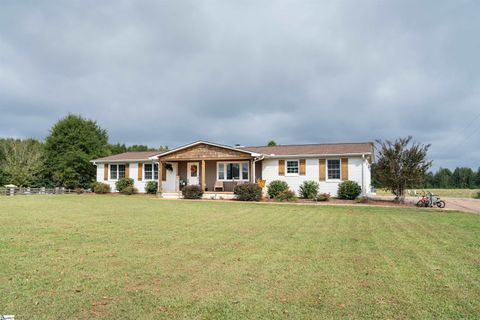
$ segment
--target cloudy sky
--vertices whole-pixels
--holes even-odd
[[[134,0],[95,1],[1,0],[0,5],[0,136],[29,137],[44,139],[53,123],[69,113],[79,114],[95,120],[109,131],[110,141],[131,144],[167,145],[173,147],[201,139],[227,144],[262,145],[272,138],[281,144],[301,143],[369,141],[413,135],[417,141],[432,144],[430,155],[436,167],[464,165],[478,168],[480,162],[480,1],[446,1],[375,1],[339,0],[333,1],[191,0],[154,1]]]

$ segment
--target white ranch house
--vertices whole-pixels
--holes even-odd
[[[139,192],[145,192],[146,183],[153,180],[158,181],[158,193],[164,197],[180,197],[182,187],[186,185],[200,185],[204,191],[204,197],[209,198],[217,197],[232,198],[234,186],[241,183],[263,181],[267,184],[274,180],[285,180],[292,190],[298,193],[299,186],[305,181],[310,180],[318,181],[320,185],[320,192],[336,196],[339,183],[344,180],[356,181],[362,188],[362,195],[371,193],[371,164],[373,157],[373,143],[363,143],[311,144],[247,147],[232,147],[205,141],[198,141],[163,153],[157,151],[139,152],[128,152],[97,159],[91,161],[97,166],[97,181],[109,184],[114,191],[116,181],[123,177],[129,177],[133,179]]]

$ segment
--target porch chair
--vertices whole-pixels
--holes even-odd
[[[217,191],[217,189],[221,189],[222,193],[224,190],[224,186],[223,181],[219,181],[217,180],[214,185],[213,191]]]

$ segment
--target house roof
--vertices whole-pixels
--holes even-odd
[[[129,152],[113,155],[92,160],[92,162],[110,162],[133,161],[145,161],[154,160],[157,155],[165,155],[199,144],[207,144],[233,150],[247,153],[253,156],[265,155],[266,156],[285,156],[308,155],[332,155],[355,154],[373,154],[373,143],[368,142],[364,143],[343,143],[321,144],[280,145],[272,146],[231,147],[204,141],[199,141],[182,146],[172,150],[164,152],[154,151]]]
[[[199,140],[192,143],[178,147],[174,149],[167,151],[162,154],[162,157],[182,150],[198,145],[204,144],[213,146],[226,149],[235,151],[251,155],[257,155],[255,151],[246,150],[242,148],[233,147],[216,143],[206,141],[202,140]]]
[[[162,153],[163,152],[155,151],[140,151],[136,152],[127,152],[119,154],[113,155],[92,160],[92,162],[97,162],[118,161],[145,161],[150,160],[149,158]]]
[[[243,147],[242,149],[266,155],[282,156],[285,155],[331,155],[354,154],[373,154],[373,143],[368,142],[366,143],[343,143],[321,144],[311,144],[289,145],[265,146],[261,146]]]

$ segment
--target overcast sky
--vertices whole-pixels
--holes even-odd
[[[417,141],[432,144],[430,155],[436,167],[480,166],[480,1],[417,1],[343,1],[275,1],[271,0],[167,1],[96,1],[1,0],[0,8],[0,136],[45,138],[52,124],[69,113],[79,114],[95,120],[108,131],[111,142],[176,146],[202,139],[226,144],[261,145],[272,139],[282,144],[369,141],[413,135]]]

